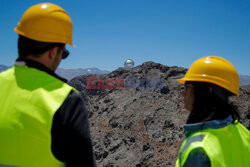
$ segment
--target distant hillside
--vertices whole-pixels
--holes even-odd
[[[101,70],[97,68],[93,67],[94,68],[90,68],[80,69],[82,68],[74,69],[70,69],[58,68],[56,71],[57,74],[62,77],[68,79],[66,80],[70,80],[77,76],[81,75],[90,74],[105,74],[109,73],[109,71],[103,70]],[[0,65],[0,72],[7,70],[7,69],[11,67],[10,66]]]
[[[0,65],[0,72],[7,70],[9,68],[11,67],[9,67],[4,65]]]
[[[68,79],[66,80],[70,80],[76,77],[76,76],[88,74],[108,74],[109,72],[110,71],[102,70],[101,70],[97,68],[93,67],[94,68],[83,68],[85,69],[80,68],[74,69],[70,69],[58,68],[56,71],[57,74],[62,77]],[[250,85],[250,76],[244,75],[240,75],[240,85],[242,86],[246,85]],[[4,71],[9,68],[10,68],[10,66],[0,65],[0,72]]]
[[[246,85],[250,85],[250,76],[244,75],[240,75],[240,85],[242,86]]]
[[[73,79],[75,77],[80,75],[91,74],[107,74],[110,72],[105,70],[100,70],[100,69],[93,67],[95,68],[90,68],[80,69],[82,68],[74,69],[66,69],[60,68],[56,70],[56,72],[58,75],[63,77],[69,80]]]

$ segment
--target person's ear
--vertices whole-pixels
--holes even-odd
[[[181,93],[182,96],[184,97],[186,95],[186,91],[184,89]]]
[[[213,88],[211,87],[209,87],[209,92],[212,93],[213,93]]]
[[[56,46],[52,48],[49,50],[49,55],[48,56],[49,60],[54,60],[57,55],[58,49],[59,49],[58,46]]]

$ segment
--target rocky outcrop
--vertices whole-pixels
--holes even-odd
[[[165,66],[154,62],[147,62],[132,69],[126,69],[120,68],[106,75],[88,75],[78,76],[68,83],[79,90],[86,103],[89,113],[89,118],[94,148],[98,166],[103,167],[165,167],[174,165],[180,145],[184,138],[182,126],[187,118],[187,114],[183,109],[183,100],[180,93],[183,89],[183,86],[177,82],[177,79],[183,77],[186,72],[185,68]],[[239,105],[245,126],[250,128],[250,92],[248,88],[242,87],[240,91],[240,96],[231,100]],[[88,89],[93,87],[101,89]],[[91,84],[88,84],[88,80],[91,80]],[[107,80],[109,77],[113,80]]]

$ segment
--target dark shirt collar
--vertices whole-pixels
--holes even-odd
[[[209,129],[207,128],[217,129],[222,128],[226,126],[227,126],[233,122],[232,116],[231,115],[222,120],[215,120],[203,122],[198,123],[188,124],[183,125],[183,127],[185,131],[185,136],[187,137],[191,134],[200,130]]]
[[[41,71],[43,71],[47,73],[52,76],[53,76],[62,81],[66,83],[67,81],[67,80],[59,76],[54,72],[52,71],[44,65],[35,61],[28,59],[26,59],[18,58],[15,63],[17,65],[23,65],[27,66],[31,68],[35,68]]]

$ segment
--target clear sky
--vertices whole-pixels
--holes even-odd
[[[77,48],[67,47],[71,53],[70,57],[61,63],[60,67],[65,68],[84,68],[95,67],[111,71],[123,66],[124,61],[129,58],[135,60],[135,65],[139,65],[147,61],[152,61],[167,65],[174,66],[189,67],[193,61],[201,57],[209,55],[215,55],[223,57],[232,62],[241,75],[250,75],[250,0],[51,0],[50,2],[57,4],[64,8],[71,17],[74,26],[73,35],[73,40]],[[0,4],[1,8],[0,13],[1,26],[0,51],[0,64],[7,65],[12,65],[17,56],[17,36],[13,30],[17,24],[25,10],[29,7],[35,4],[44,1],[36,0],[0,0]]]

